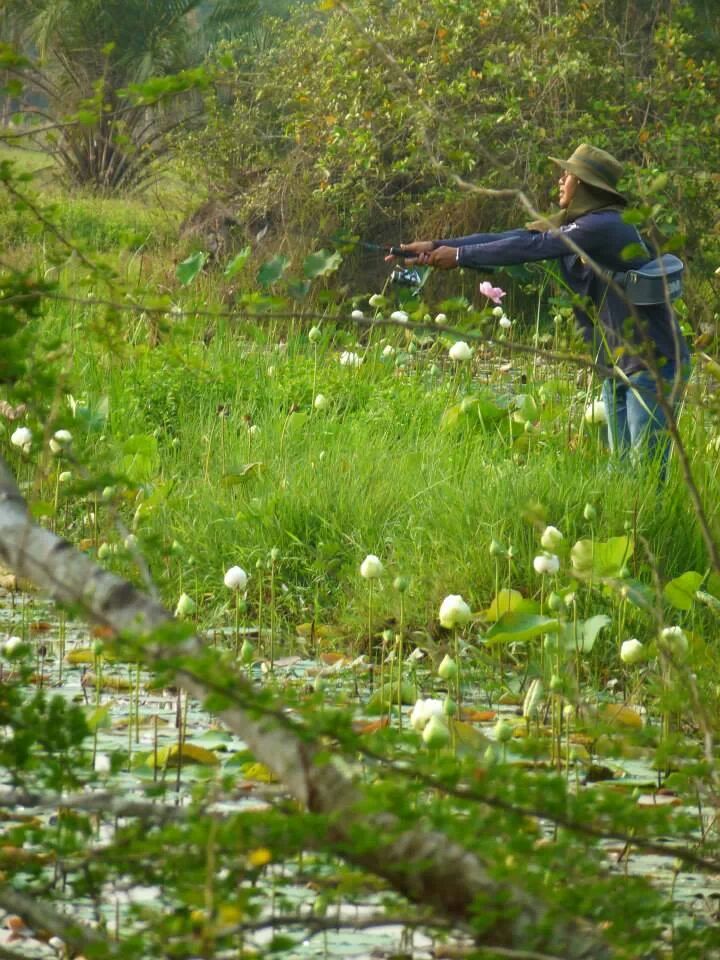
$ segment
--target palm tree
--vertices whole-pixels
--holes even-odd
[[[209,4],[200,0],[5,0],[4,21],[21,35],[26,53],[32,56],[36,65],[21,70],[29,97],[22,113],[36,120],[45,147],[53,151],[70,181],[106,192],[139,186],[152,174],[154,162],[162,154],[168,132],[188,117],[188,110],[179,108],[175,95],[179,87],[169,77],[200,62],[204,52],[198,9]],[[255,0],[218,0],[210,4],[209,24],[247,14]],[[133,97],[128,88],[157,77],[158,100],[148,105]]]

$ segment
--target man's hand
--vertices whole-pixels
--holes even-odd
[[[415,241],[408,244],[400,244],[399,247],[404,253],[407,253],[407,259],[412,261],[425,263],[427,262],[426,255],[433,251],[433,241]],[[390,254],[384,259],[387,261],[394,260],[396,255]]]
[[[438,269],[453,269],[458,266],[457,257],[457,247],[439,246],[420,260]]]

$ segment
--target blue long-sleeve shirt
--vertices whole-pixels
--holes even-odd
[[[558,260],[564,280],[575,294],[590,301],[598,312],[595,323],[583,306],[575,306],[575,315],[587,342],[591,344],[594,356],[605,363],[614,362],[628,375],[644,367],[643,353],[653,352],[658,360],[664,358],[679,367],[689,361],[688,348],[672,308],[665,303],[635,308],[639,317],[634,319],[626,300],[610,288],[605,278],[596,274],[565,242],[566,237],[610,274],[642,267],[653,258],[646,254],[623,259],[622,250],[642,242],[636,228],[624,221],[619,210],[594,210],[555,230],[540,232],[518,229],[497,233],[480,233],[458,238],[435,241],[435,246],[445,245],[459,248],[458,262],[461,266],[477,269],[492,266],[505,266],[541,260]]]

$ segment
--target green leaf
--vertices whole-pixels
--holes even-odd
[[[250,245],[247,245],[227,264],[223,273],[225,278],[232,278],[245,264],[250,256],[251,250]]]
[[[663,594],[667,602],[678,610],[687,611],[691,609],[695,600],[695,596],[705,576],[695,571],[687,571],[679,577],[672,580],[666,584],[663,590]]]
[[[282,277],[290,262],[289,258],[279,255],[277,255],[263,265],[258,272],[257,280],[259,284],[264,287],[268,287],[276,282]]]
[[[398,689],[398,683],[386,683],[375,691],[366,704],[365,711],[370,715],[385,712],[398,703],[399,697],[403,705],[411,705],[415,703],[419,695],[417,687],[408,681],[403,681]]]
[[[561,628],[561,624],[557,619],[519,612],[510,612],[502,616],[493,627],[489,629],[485,635],[485,641],[493,645],[503,643],[518,642],[530,640],[547,633],[557,633]]]
[[[309,279],[314,279],[319,276],[326,276],[336,271],[342,262],[342,256],[336,252],[331,252],[321,249],[321,250],[307,256],[303,264],[303,271],[305,276]]]
[[[584,578],[599,578],[617,577],[633,553],[633,542],[629,536],[620,536],[604,541],[585,539],[577,541],[571,549],[571,560],[573,568],[578,576]]]
[[[207,259],[207,254],[202,251],[197,251],[179,264],[176,269],[176,276],[180,283],[185,286],[191,283],[202,269]]]
[[[159,463],[157,440],[153,435],[132,435],[123,445],[123,454],[121,462],[122,471],[131,481],[140,483],[151,479],[158,467]]]
[[[598,614],[584,621],[579,621],[576,625],[572,623],[563,624],[563,639],[565,647],[568,651],[578,651],[582,653],[590,653],[600,631],[612,622],[610,617],[604,614]]]
[[[486,610],[482,612],[483,619],[496,622],[505,614],[513,612],[519,612],[535,614],[539,612],[539,604],[535,601],[526,598],[517,590],[502,588]]]
[[[221,483],[225,486],[234,486],[242,483],[249,478],[261,472],[265,466],[264,462],[259,461],[246,464],[234,471],[229,471],[222,476]]]

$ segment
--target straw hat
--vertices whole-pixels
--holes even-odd
[[[624,197],[616,188],[617,183],[623,171],[623,167],[610,153],[589,144],[581,144],[573,153],[569,159],[565,160],[553,157],[549,157],[553,162],[577,177],[583,182],[613,195],[624,201]]]

